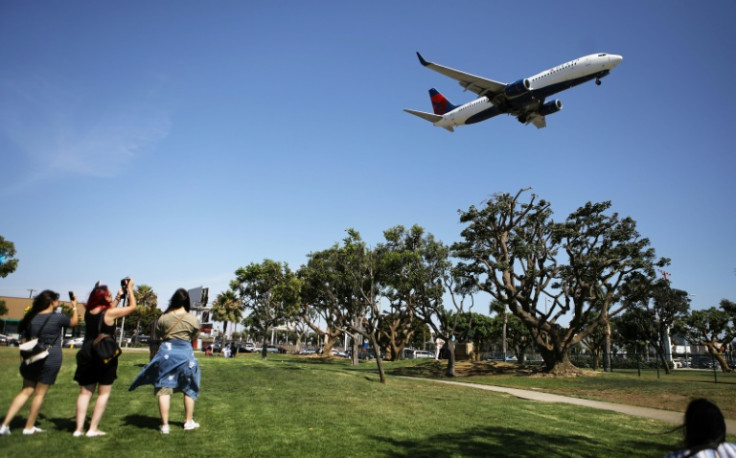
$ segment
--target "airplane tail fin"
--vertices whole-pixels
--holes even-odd
[[[454,105],[445,97],[439,92],[433,88],[429,90],[429,92],[434,114],[439,115],[443,115],[458,107]]]

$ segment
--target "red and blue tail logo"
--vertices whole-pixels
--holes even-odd
[[[455,109],[456,107],[440,93],[436,89],[432,88],[429,92],[434,114],[439,115],[443,115]]]

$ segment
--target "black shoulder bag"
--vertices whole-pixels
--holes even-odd
[[[96,360],[103,365],[107,365],[118,357],[123,352],[115,340],[111,335],[101,332],[101,328],[106,310],[100,314],[98,325],[98,335],[92,343],[92,353]]]

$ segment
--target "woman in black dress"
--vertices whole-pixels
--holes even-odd
[[[71,318],[61,313],[55,313],[54,310],[58,305],[59,294],[49,290],[44,290],[34,299],[32,307],[25,315],[19,325],[19,331],[26,341],[37,337],[39,342],[49,345],[47,357],[32,363],[21,362],[20,372],[23,377],[23,387],[11,404],[0,428],[0,435],[10,435],[9,425],[12,420],[32,395],[33,397],[23,433],[26,436],[44,431],[34,425],[50,386],[54,384],[62,363],[61,338],[61,329],[67,327],[74,327],[78,324],[77,303],[75,298],[72,302],[72,314]]]
[[[111,391],[113,382],[117,377],[118,362],[117,358],[106,364],[96,361],[83,361],[78,355],[76,372],[74,378],[80,385],[80,392],[76,405],[76,428],[73,434],[76,437],[82,436],[88,407],[96,388],[98,393],[86,437],[92,437],[101,436],[107,434],[99,429],[99,425],[105,410]],[[124,295],[121,287],[114,301],[106,285],[96,286],[90,295],[86,305],[85,320],[86,329],[85,343],[93,340],[101,333],[114,335],[116,319],[129,315],[136,310],[136,301],[133,289],[133,279],[128,279],[126,290],[129,305],[122,307],[117,307]]]

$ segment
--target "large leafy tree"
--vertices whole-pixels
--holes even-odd
[[[443,270],[438,268],[438,250],[442,249],[431,234],[426,233],[422,227],[415,225],[408,229],[400,225],[384,231],[385,242],[378,244],[375,251],[378,262],[377,276],[383,296],[387,302],[388,309],[382,319],[383,336],[388,343],[388,350],[392,357],[398,357],[414,333],[417,319],[415,315],[418,306],[423,303],[441,301],[444,288],[442,281]]]
[[[19,260],[13,258],[16,254],[16,250],[13,242],[7,240],[0,236],[0,277],[4,278],[8,275],[16,270]]]
[[[723,354],[727,345],[731,344],[736,336],[736,303],[722,298],[719,308],[713,307],[702,310],[693,310],[690,315],[677,319],[673,328],[676,333],[684,337],[690,344],[705,346],[710,354],[718,361],[723,372],[732,372]]]
[[[228,323],[238,323],[242,318],[243,310],[243,306],[235,291],[232,288],[224,292],[221,292],[216,298],[212,305],[212,320],[215,321],[223,322],[222,346],[224,347],[227,334]]]
[[[300,271],[303,281],[302,300],[319,310],[328,322],[328,326],[353,335],[353,364],[357,364],[359,337],[369,342],[376,356],[376,362],[381,383],[386,383],[379,342],[381,312],[380,303],[380,294],[377,276],[377,265],[376,252],[366,245],[358,232],[353,229],[348,229],[342,245],[336,244],[328,250],[311,254],[308,266]]]
[[[309,254],[307,264],[300,267],[297,276],[302,281],[300,307],[300,317],[313,330],[324,337],[323,352],[326,356],[331,354],[333,345],[344,331],[349,320],[347,307],[343,307],[345,302],[350,295],[346,277],[340,268],[339,257],[340,246],[336,243],[331,248]],[[325,327],[320,326],[320,322],[325,322]]]
[[[263,336],[262,359],[267,359],[267,347],[265,343],[272,328],[282,325],[294,319],[299,311],[300,281],[287,265],[289,264],[266,259],[260,264],[252,263],[245,267],[239,268],[235,273],[236,278],[230,283],[231,289],[237,291],[243,305],[250,313],[247,323]]]
[[[631,334],[639,341],[646,342],[653,347],[660,362],[666,373],[670,374],[670,367],[667,357],[671,351],[670,343],[668,337],[671,329],[677,319],[687,316],[690,304],[690,300],[686,291],[671,288],[668,280],[661,279],[655,282],[636,285],[632,285],[633,301],[624,315],[625,319],[621,324],[624,332]]]
[[[564,223],[554,223],[550,203],[532,194],[528,202],[520,202],[519,198],[527,189],[514,194],[497,194],[480,208],[473,206],[467,211],[460,211],[460,220],[468,226],[461,232],[464,240],[453,245],[456,256],[463,260],[459,266],[465,276],[481,290],[490,294],[495,301],[506,305],[513,314],[520,318],[529,331],[545,362],[545,368],[550,373],[564,375],[578,372],[569,359],[569,350],[601,325],[606,325],[610,317],[622,312],[626,304],[620,301],[628,283],[643,277],[654,277],[655,265],[666,266],[667,260],[656,261],[648,240],[640,237],[632,218],[620,218],[616,213],[607,214],[611,202],[587,204],[571,214]],[[560,319],[570,319],[568,326],[559,325]]]
[[[378,278],[393,313],[417,319],[431,327],[435,336],[445,341],[448,349],[448,365],[446,371],[447,376],[455,376],[455,358],[456,330],[462,314],[471,311],[473,304],[472,285],[461,282],[453,274],[448,248],[420,227],[415,225],[407,231],[403,226],[397,226],[384,232],[386,242],[377,247],[380,269]],[[444,307],[444,292],[448,292],[454,309]]]

